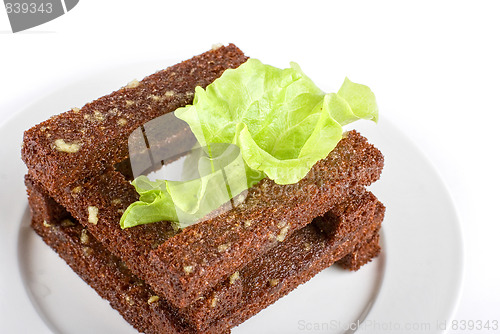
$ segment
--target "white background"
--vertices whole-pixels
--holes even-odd
[[[291,2],[254,1],[238,4],[234,1],[115,1],[82,0],[71,12],[53,21],[25,32],[11,34],[6,12],[0,8],[0,125],[29,104],[72,81],[108,67],[160,59],[186,59],[207,49],[214,43],[234,43],[250,56],[258,58],[267,63],[283,67],[291,60],[296,61],[311,78],[328,72],[332,80],[316,83],[326,91],[336,91],[347,74],[352,81],[368,84],[376,94],[381,114],[405,132],[434,164],[450,191],[460,217],[465,247],[465,275],[461,301],[454,317],[459,320],[500,320],[500,271],[497,258],[500,253],[500,219],[498,214],[500,181],[498,160],[500,127],[500,3],[493,1],[351,1],[347,2],[327,1]]]

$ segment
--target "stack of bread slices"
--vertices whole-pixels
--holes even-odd
[[[149,121],[193,102],[195,86],[205,87],[216,79],[227,69],[239,67],[248,58],[233,44],[218,47],[128,85],[104,97],[56,116],[25,131],[22,154],[29,171],[25,178],[34,229],[71,267],[88,284],[141,333],[226,333],[311,278],[319,272],[337,262],[347,269],[357,270],[380,252],[379,232],[386,208],[365,187],[379,179],[383,166],[383,155],[356,131],[348,131],[327,158],[317,162],[304,179],[293,185],[279,185],[266,178],[250,189],[244,201],[232,209],[181,230],[174,229],[170,222],[165,221],[121,229],[119,221],[126,208],[140,197],[131,184],[128,139],[132,132]]]

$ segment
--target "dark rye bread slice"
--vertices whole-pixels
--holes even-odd
[[[119,172],[111,171],[90,180],[86,183],[51,192],[48,188],[49,195],[65,208],[115,255],[120,256],[131,270],[151,285],[156,293],[166,298],[173,305],[180,308],[185,307],[243,266],[276,245],[294,231],[310,223],[314,218],[324,214],[347,199],[357,187],[367,186],[379,178],[383,165],[383,155],[356,131],[349,131],[327,158],[320,161],[314,166],[304,179],[293,185],[278,185],[267,179],[250,189],[245,201],[234,209],[219,216],[189,227],[174,235],[168,222],[155,223],[122,230],[119,226],[120,217],[127,206],[138,199],[138,195],[128,181]]]
[[[247,277],[256,277],[260,273],[264,274],[268,269],[268,265],[262,265],[258,272],[250,266],[243,268],[228,279],[220,283],[211,291],[201,298],[185,308],[176,310],[180,317],[194,328],[202,330],[210,326],[214,319],[220,319],[237,306],[244,294],[243,280],[239,280],[240,272]],[[338,206],[324,217],[314,219],[317,226],[329,226],[330,236],[336,235],[336,240],[343,240],[355,234],[360,227],[364,225],[367,217],[373,217],[378,204],[374,196],[362,189],[358,193],[351,197],[348,202]],[[29,196],[29,201],[33,214],[34,220],[43,222],[46,227],[62,225],[66,227],[74,225],[68,218],[69,214],[49,197],[45,191],[38,185],[28,181],[27,185]],[[371,254],[364,254],[363,249],[358,245],[355,252],[349,255],[369,260]],[[89,233],[83,228],[80,232],[80,241],[88,248]],[[292,256],[288,263],[296,266],[295,251],[290,254],[282,254],[275,257],[281,259]],[[288,273],[286,263],[279,267]],[[348,268],[348,262],[344,261],[343,266]],[[311,244],[304,244],[304,247],[311,247]],[[285,245],[291,241],[284,240]],[[361,266],[359,260],[356,265]],[[267,256],[266,252],[263,257]]]
[[[149,76],[140,81],[134,81],[119,90],[85,105],[54,117],[33,127],[25,132],[22,151],[22,157],[33,177],[52,193],[57,193],[64,187],[76,182],[81,183],[93,176],[108,170],[128,157],[128,138],[133,131],[148,121],[192,102],[195,86],[205,87],[216,79],[228,68],[236,68],[248,59],[233,43],[209,51]],[[190,143],[180,140],[179,145]],[[184,149],[189,150],[191,146]]]
[[[236,305],[227,308],[217,320],[204,330],[196,330],[184,322],[178,310],[168,306],[168,302],[156,296],[143,281],[134,276],[119,259],[110,253],[78,224],[72,223],[67,219],[57,222],[55,217],[44,217],[44,211],[33,212],[33,226],[46,242],[58,252],[78,274],[129,321],[136,329],[149,333],[226,333],[228,327],[234,326],[248,318],[307,280],[323,268],[328,266],[351,250],[355,250],[355,245],[372,238],[377,232],[383,217],[384,208],[371,194],[365,193],[338,210],[343,213],[351,213],[352,219],[344,217],[331,222],[339,231],[346,230],[342,225],[349,224],[358,225],[359,231],[346,240],[345,236],[326,235],[312,224],[296,232],[285,242],[276,247],[267,257],[259,258],[241,271],[238,278],[232,277],[233,283],[237,282],[244,287],[243,293],[238,296]],[[44,202],[37,191],[30,190],[30,204],[33,211],[41,207]],[[375,204],[377,208],[376,215],[367,218],[365,209],[368,202]],[[222,305],[217,300],[217,295],[212,295],[207,302],[220,310]],[[355,206],[360,208],[356,214]]]

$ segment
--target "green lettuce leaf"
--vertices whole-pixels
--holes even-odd
[[[316,162],[326,157],[335,147],[342,136],[342,126],[358,119],[378,120],[378,110],[374,95],[368,87],[354,83],[346,78],[338,93],[325,94],[305,75],[297,64],[291,62],[291,68],[281,69],[266,65],[255,59],[251,59],[236,69],[226,70],[222,76],[204,89],[197,87],[193,104],[176,110],[175,115],[189,124],[201,146],[208,146],[212,143],[231,143],[240,147],[244,161],[251,169],[262,173],[279,184],[294,184],[304,177]]]
[[[131,183],[140,195],[140,199],[129,206],[121,217],[120,226],[124,228],[160,221],[167,221],[176,222],[176,227],[183,228],[201,220],[209,213],[225,205],[224,211],[230,209],[232,204],[231,200],[234,196],[244,193],[247,188],[247,172],[238,147],[228,144],[223,145],[211,145],[211,153],[201,148],[193,149],[186,158],[183,172],[190,174],[187,180],[180,181],[160,180],[152,181],[144,175],[138,177]]]
[[[193,156],[189,157],[188,169],[198,166],[200,177],[187,181],[151,181],[142,175],[132,183],[140,195],[140,200],[130,205],[123,215],[120,223],[122,228],[164,220],[175,222],[178,227],[184,227],[196,222],[209,213],[215,210],[265,177],[269,178],[280,184],[294,184],[306,175],[314,164],[328,155],[342,138],[342,126],[360,119],[378,121],[378,109],[374,95],[368,87],[346,79],[337,93],[325,94],[305,75],[297,64],[292,63],[290,68],[280,69],[264,64],[255,59],[251,59],[236,69],[226,70],[222,76],[204,89],[196,86],[193,104],[176,110],[174,115],[188,123],[200,146],[207,148],[208,153],[218,143],[234,144],[239,150],[239,158],[232,162],[226,160],[210,172],[200,172],[208,163]],[[205,159],[214,160],[209,153]]]

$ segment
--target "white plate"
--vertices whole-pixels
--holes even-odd
[[[463,252],[459,223],[449,195],[434,168],[404,134],[382,117],[378,125],[365,122],[357,122],[354,126],[384,153],[386,161],[382,179],[370,188],[388,208],[383,226],[383,254],[354,274],[335,267],[325,270],[309,282],[235,329],[233,333],[312,333],[377,332],[440,333],[443,322],[451,318],[458,300],[463,270]],[[74,274],[64,262],[42,242],[29,227],[29,214],[23,180],[26,169],[20,158],[20,146],[23,131],[54,114],[64,111],[106,94],[136,77],[140,78],[168,65],[168,62],[141,64],[102,72],[65,86],[18,114],[0,128],[0,160],[2,164],[0,178],[0,333],[134,333],[135,331],[90,288]]]

